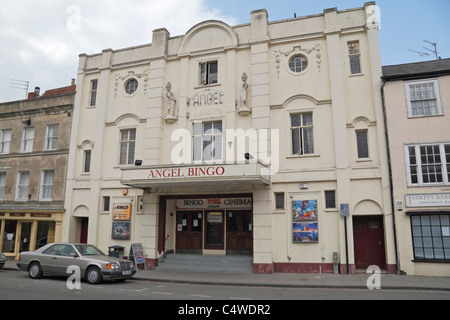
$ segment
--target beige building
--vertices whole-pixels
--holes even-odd
[[[386,113],[390,155],[392,170],[393,192],[395,207],[395,214],[398,233],[399,263],[401,271],[409,275],[450,276],[450,269],[448,263],[450,259],[450,123],[449,119],[450,93],[450,59],[383,67],[384,91],[384,101]]]
[[[64,213],[65,184],[71,127],[75,93],[76,87],[74,81],[71,86],[46,91],[43,95],[39,97],[39,88],[28,95],[28,100],[0,103],[0,251],[9,257],[18,258],[20,252],[34,250],[44,245],[48,242],[61,241],[62,237],[62,224]]]
[[[156,268],[172,253],[200,254],[204,256],[247,254],[251,258],[253,272],[333,272],[335,259],[341,273],[375,265],[390,272],[396,272],[396,254],[381,94],[381,65],[374,3],[366,3],[364,7],[340,11],[335,8],[310,16],[270,22],[266,10],[252,11],[249,24],[230,26],[220,21],[206,21],[192,27],[186,34],[173,37],[165,28],[154,30],[152,43],[119,50],[106,49],[95,55],[80,55],[68,174],[63,239],[78,242],[86,231],[88,241],[105,250],[114,245],[123,246],[128,257],[132,243],[142,243],[147,268]]]

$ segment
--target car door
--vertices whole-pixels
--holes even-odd
[[[60,250],[66,245],[60,244],[56,244],[52,246],[45,250],[39,258],[41,266],[45,274],[46,273],[51,273],[53,274],[59,272],[57,271],[58,266],[57,261],[59,254],[60,256]]]

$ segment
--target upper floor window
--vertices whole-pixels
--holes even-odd
[[[129,165],[134,164],[135,153],[136,135],[136,129],[127,129],[125,130],[121,130],[120,133],[120,147],[119,164],[122,165]]]
[[[289,62],[289,66],[290,70],[294,72],[299,73],[305,70],[308,66],[308,61],[305,57],[301,55],[297,55],[297,56],[292,57]]]
[[[300,114],[291,114],[291,124],[292,146],[292,154],[295,155],[314,154],[313,125],[313,117],[312,113],[302,113]]]
[[[358,158],[361,159],[369,158],[368,136],[368,131],[366,130],[357,130],[356,132],[357,144]]]
[[[28,171],[21,171],[19,172],[18,172],[16,188],[16,200],[19,201],[26,201],[28,197],[28,192],[29,178],[30,172]]]
[[[131,79],[126,83],[125,88],[126,93],[130,95],[134,94],[137,90],[138,86],[138,81],[135,79]]]
[[[46,134],[45,146],[45,150],[56,150],[57,148],[58,137],[59,131],[59,125],[57,124],[53,124],[51,125],[47,125]]]
[[[193,153],[195,162],[208,161],[222,160],[222,121],[216,121],[214,122],[198,122],[194,123],[194,148]]]
[[[91,150],[85,150],[84,152],[83,173],[90,173],[91,161]]]
[[[407,100],[408,114],[409,117],[418,117],[439,115],[443,114],[441,104],[439,89],[439,84],[437,79],[430,79],[432,80],[413,81],[405,82],[406,99]]]
[[[408,185],[413,186],[442,185],[450,185],[450,143],[442,143],[440,144],[412,145],[406,146],[406,150],[408,171]]]
[[[200,85],[205,85],[214,84],[218,83],[218,62],[216,61],[212,61],[208,62],[200,63]]]
[[[40,200],[52,200],[53,193],[54,175],[54,171],[52,170],[46,170],[42,171],[41,185],[40,190]]]
[[[12,134],[12,130],[10,129],[6,130],[1,130],[0,133],[0,154],[8,154],[10,151],[11,138]]]
[[[0,172],[0,201],[3,200],[4,200],[5,191],[6,183],[6,172]]]
[[[360,45],[359,41],[352,41],[348,43],[349,58],[350,64],[350,68],[351,74],[361,74],[361,67],[360,58],[361,54],[360,49]]]
[[[90,86],[91,84],[90,91],[89,102],[89,106],[92,107],[96,105],[97,92],[98,84],[98,80],[96,79],[94,80],[92,80]]]
[[[21,152],[25,153],[34,151],[33,150],[33,146],[34,136],[35,129],[33,128],[24,128],[23,132],[21,148]]]

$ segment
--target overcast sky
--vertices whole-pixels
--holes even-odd
[[[202,21],[214,19],[233,25],[250,22],[250,11],[266,7],[270,21],[292,18],[295,12],[298,16],[322,13],[325,8],[336,7],[340,10],[364,6],[365,1],[349,0],[336,1],[326,0],[128,0],[0,0],[0,102],[25,99],[25,90],[11,88],[12,79],[29,81],[29,91],[33,91],[35,86],[41,87],[41,94],[46,90],[69,85],[71,78],[76,78],[79,53],[93,54],[108,48],[117,49],[149,43],[152,39],[152,30],[163,27],[168,29],[172,36],[184,34],[194,25]],[[381,29],[379,34],[383,65],[429,60],[433,58],[412,53],[408,49],[426,52],[423,46],[433,47],[422,40],[438,41],[441,58],[450,58],[450,20],[447,16],[450,11],[450,0],[379,0]]]

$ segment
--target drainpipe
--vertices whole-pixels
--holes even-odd
[[[385,95],[384,90],[385,84],[385,80],[382,76],[382,81],[381,92],[383,112],[384,120],[385,132],[387,152],[388,162],[388,166],[390,186],[391,201],[391,205],[393,224],[394,239],[395,251],[396,260],[397,274],[402,274],[402,271],[400,269],[400,264],[398,250],[397,233],[397,229],[395,215],[394,197],[392,172],[391,157],[389,139],[388,130],[387,117],[385,101]]]

